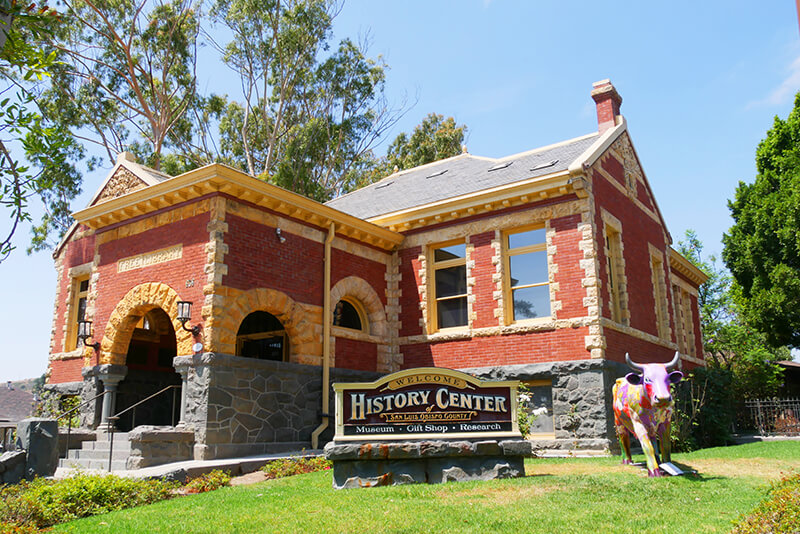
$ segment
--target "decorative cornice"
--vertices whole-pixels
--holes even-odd
[[[268,183],[221,164],[211,164],[170,179],[89,207],[74,213],[73,217],[79,222],[96,230],[213,193],[225,194],[297,219],[312,225],[324,228],[332,223],[336,225],[336,233],[385,250],[391,250],[403,241],[403,235],[344,213],[297,194]]]
[[[698,287],[707,281],[709,277],[682,255],[674,249],[670,247],[669,252],[669,261],[671,270],[676,271],[693,282],[697,284]]]
[[[586,181],[580,177],[571,176],[566,170],[549,175],[530,179],[443,200],[367,219],[370,222],[393,231],[403,232],[431,225],[501,210],[546,199],[574,194],[580,198],[588,196],[586,189]]]

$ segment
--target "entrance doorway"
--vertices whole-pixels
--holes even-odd
[[[154,308],[142,316],[134,329],[129,345],[126,358],[127,376],[119,383],[116,401],[116,413],[120,412],[164,388],[170,385],[181,385],[181,377],[175,370],[172,363],[177,353],[177,346],[175,332],[169,317],[161,308]],[[120,416],[116,426],[119,431],[130,431],[136,426],[148,425],[169,426],[178,423],[180,412],[180,388],[175,388],[162,393]]]

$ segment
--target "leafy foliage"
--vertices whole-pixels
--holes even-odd
[[[797,305],[797,297],[800,293],[800,93],[797,94],[793,110],[785,121],[776,116],[773,126],[759,145],[756,154],[757,177],[752,184],[739,182],[734,199],[728,203],[735,223],[723,237],[723,259],[741,288],[742,310],[745,319],[765,334],[767,341],[776,346],[785,345],[800,347],[800,309]]]
[[[35,230],[58,227],[62,233],[69,225],[69,203],[80,191],[80,177],[73,172],[67,162],[81,152],[81,148],[59,126],[48,123],[36,97],[36,89],[50,74],[56,64],[56,54],[41,43],[51,35],[58,18],[57,14],[45,6],[23,5],[17,2],[3,2],[0,6],[0,77],[7,85],[0,92],[0,206],[9,213],[11,220],[9,229],[0,242],[0,262],[13,251],[12,239],[21,223],[32,222],[29,205],[32,199],[40,199],[45,214]],[[20,151],[25,154],[26,161],[17,156]],[[33,249],[38,247],[40,241],[34,240]]]
[[[76,395],[64,396],[54,391],[50,391],[41,389],[39,393],[40,400],[34,410],[34,417],[43,417],[54,418],[76,408],[80,403],[80,397]],[[80,427],[80,415],[77,409],[70,414],[63,416],[58,419],[58,423],[60,427],[65,427],[70,426],[74,428]]]
[[[703,246],[693,230],[688,230],[677,248],[690,261],[709,276],[708,281],[699,288],[698,302],[705,353],[711,357],[708,365],[732,372],[732,392],[735,399],[765,398],[775,395],[783,384],[783,370],[773,362],[792,359],[788,347],[773,348],[769,343],[767,336],[749,323],[743,309],[741,290],[728,273],[718,265],[714,255],[707,259],[703,258]]]
[[[732,386],[733,376],[729,370],[713,366],[706,368],[698,367],[688,373],[687,379],[678,384],[675,389],[675,408],[671,430],[671,438],[676,451],[690,451],[695,449],[727,445],[731,443],[731,428],[735,413],[735,399]]]
[[[18,484],[0,487],[0,530],[19,531],[36,528],[43,528],[75,519],[155,502],[168,498],[177,484],[154,480],[142,480],[123,478],[112,476],[100,476],[80,474],[58,481],[37,478],[30,482],[24,481]]]
[[[779,482],[773,483],[769,493],[769,497],[763,501],[749,514],[738,522],[732,531],[732,534],[768,534],[793,533],[800,532],[800,473],[784,476]]]
[[[468,128],[464,125],[457,125],[453,117],[446,118],[442,115],[430,112],[414,130],[410,136],[404,132],[399,134],[388,148],[386,157],[371,162],[360,178],[358,184],[365,185],[376,181],[397,171],[411,168],[455,156],[462,153],[462,147]]]
[[[215,490],[230,485],[231,476],[229,472],[215,469],[209,472],[188,480],[185,486],[187,493],[202,493]]]
[[[275,479],[280,478],[330,469],[333,463],[321,456],[314,457],[310,456],[301,457],[283,458],[271,461],[259,469],[266,474],[266,479]]]

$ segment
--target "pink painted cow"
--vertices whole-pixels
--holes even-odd
[[[613,388],[613,397],[616,429],[624,455],[623,464],[632,464],[630,448],[630,434],[635,435],[640,442],[647,461],[648,473],[651,477],[662,476],[654,447],[654,439],[660,440],[661,462],[667,462],[671,459],[670,436],[670,426],[674,403],[671,396],[670,386],[681,381],[683,373],[669,370],[679,364],[679,355],[676,351],[674,358],[668,364],[639,364],[632,361],[626,352],[626,364],[640,373],[631,373],[617,380]]]

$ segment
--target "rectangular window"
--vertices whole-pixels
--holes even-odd
[[[651,253],[651,274],[652,278],[653,292],[655,303],[656,323],[658,336],[663,339],[668,339],[668,329],[667,318],[665,289],[663,261]]]
[[[507,286],[511,304],[509,322],[551,316],[551,310],[546,242],[546,232],[544,228],[537,228],[508,234],[506,241],[506,260]]]
[[[694,327],[690,296],[687,291],[682,291],[682,295],[681,299],[682,305],[682,315],[683,327],[685,338],[686,353],[692,356],[696,356],[696,352],[694,334]]]
[[[453,327],[464,326],[468,325],[466,249],[466,243],[455,243],[438,247],[433,249],[432,266],[434,282],[434,294],[433,298],[434,308],[433,318],[435,318],[434,330]]]
[[[621,291],[621,237],[618,231],[607,224],[605,227],[605,254],[607,265],[611,314],[611,319],[617,322],[622,322]]]
[[[676,342],[681,353],[687,354],[685,338],[685,332],[683,322],[683,316],[681,300],[681,289],[678,285],[672,284],[674,303],[673,301],[674,321],[676,331]]]
[[[66,351],[75,350],[78,346],[77,336],[78,322],[85,319],[89,285],[89,275],[87,275],[73,278],[72,285],[72,295],[68,317]]]

